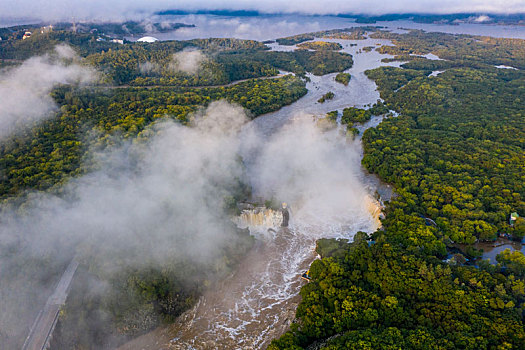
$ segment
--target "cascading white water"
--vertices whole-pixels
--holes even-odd
[[[283,220],[283,216],[281,211],[275,210],[269,208],[263,207],[257,207],[253,209],[247,209],[243,210],[239,216],[233,219],[239,228],[249,228],[252,234],[259,232],[260,233],[265,232],[271,228],[278,228],[281,224]]]

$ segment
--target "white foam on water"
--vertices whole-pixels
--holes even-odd
[[[501,65],[496,65],[495,68],[502,69],[518,70],[518,68],[512,67],[513,66]]]
[[[444,72],[446,71],[443,70],[438,70],[434,71],[427,76],[431,77],[435,77]]]

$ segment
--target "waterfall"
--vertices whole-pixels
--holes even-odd
[[[250,232],[265,231],[270,228],[275,228],[280,227],[283,219],[282,212],[279,210],[275,210],[264,207],[254,207],[256,208],[242,210],[241,214],[233,220],[239,228],[249,228]]]
[[[380,220],[382,218],[383,214],[382,210],[384,206],[383,206],[381,202],[377,200],[370,196],[366,196],[365,199],[365,205],[369,213],[370,213],[374,220],[377,228],[381,228],[382,224]]]

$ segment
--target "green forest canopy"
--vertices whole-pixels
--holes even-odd
[[[525,234],[522,225],[508,226],[510,212],[525,213],[525,99],[525,73],[521,70],[498,69],[493,66],[503,64],[523,69],[525,41],[410,31],[403,35],[379,31],[372,36],[393,39],[396,46],[381,47],[382,52],[398,55],[397,59],[406,60],[408,54],[436,54],[448,61],[435,61],[414,57],[400,68],[384,67],[366,72],[376,82],[388,108],[400,113],[399,117],[386,119],[376,128],[368,129],[363,136],[364,152],[363,165],[386,181],[395,185],[397,196],[387,204],[383,229],[372,234],[358,233],[353,242],[319,241],[317,251],[323,258],[314,262],[310,269],[311,282],[301,288],[302,299],[290,331],[271,344],[269,349],[303,349],[315,343],[323,349],[520,349],[525,347],[524,317],[525,313],[525,259],[523,253],[506,250],[497,256],[495,266],[483,260],[477,262],[477,267],[462,264],[463,259],[444,261],[453,242],[471,244],[478,240],[493,240],[498,233],[508,233],[520,241]],[[470,259],[480,254],[470,247],[465,253]],[[439,69],[447,71],[434,77],[428,74]],[[430,218],[437,226],[427,224]]]

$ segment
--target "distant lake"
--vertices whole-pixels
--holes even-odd
[[[377,22],[373,24],[363,24],[355,23],[354,19],[331,16],[277,15],[245,16],[240,17],[208,15],[177,15],[175,16],[158,16],[151,19],[156,22],[168,21],[195,25],[195,28],[181,28],[175,31],[166,33],[150,33],[161,40],[185,40],[199,38],[217,37],[221,38],[232,37],[242,39],[267,40],[309,32],[360,26],[382,26],[397,32],[399,28],[420,29],[430,32],[442,32],[446,33],[480,35],[496,37],[517,38],[525,39],[525,26],[507,25],[473,24],[464,24],[454,25],[417,23],[407,20]],[[128,37],[131,40],[139,38]]]
[[[234,16],[200,15],[167,15],[165,16],[153,16],[149,19],[154,22],[176,22],[195,25],[195,28],[181,28],[175,31],[166,33],[149,33],[161,40],[183,40],[214,37],[225,38],[253,39],[262,41],[309,32],[360,26],[382,26],[388,29],[396,31],[400,28],[415,29],[420,29],[430,32],[440,32],[458,34],[483,35],[487,36],[525,39],[525,26],[480,24],[470,23],[455,25],[416,23],[410,20],[388,21],[380,21],[374,24],[356,24],[354,19],[330,16],[282,15]],[[23,19],[8,19],[0,17],[0,27],[28,24],[42,22],[41,20]],[[139,36],[128,37],[129,40],[137,40]]]
[[[15,26],[20,25],[31,24],[38,23],[42,22],[40,20],[24,19],[5,19],[0,17],[0,28]]]

